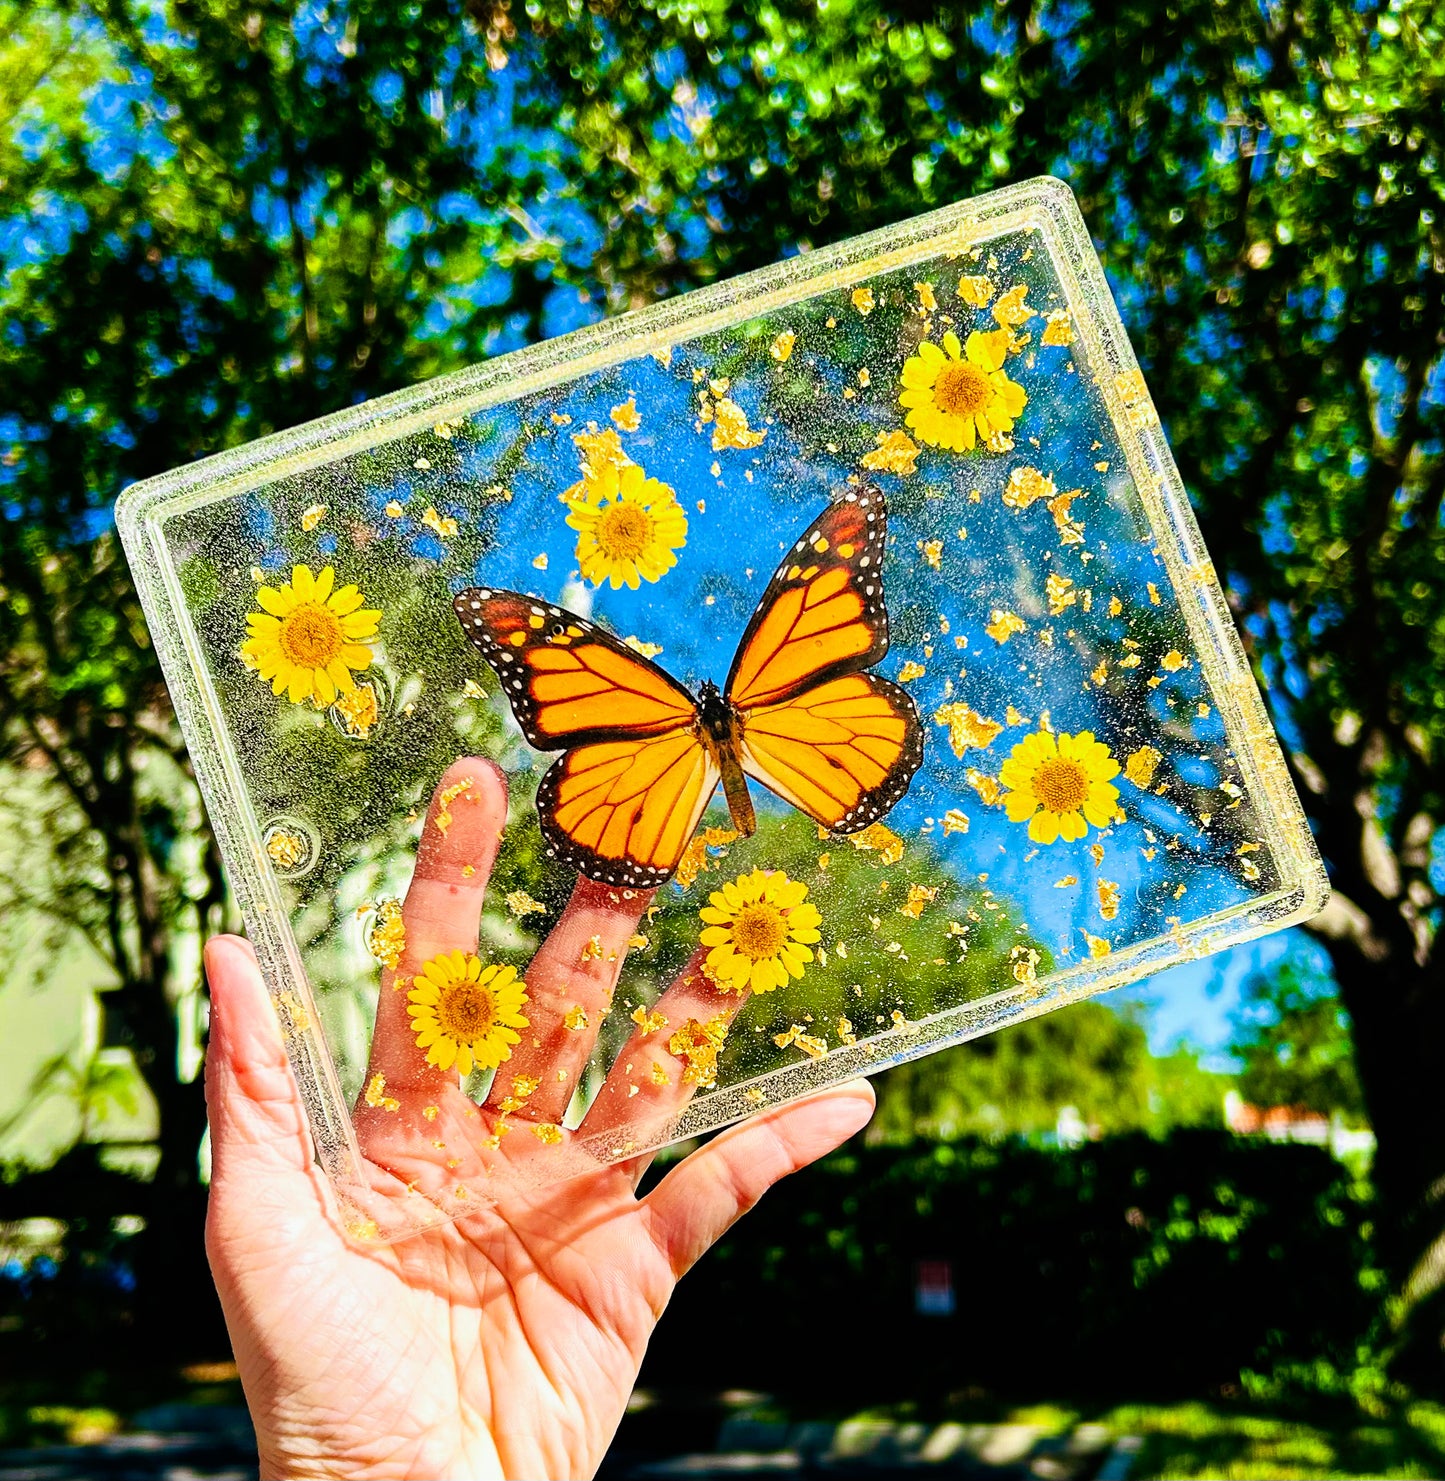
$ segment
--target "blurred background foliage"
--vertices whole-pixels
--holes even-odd
[[[1320,1150],[1240,1147],[1208,1123],[1222,1087],[1189,1058],[1157,1061],[1131,1018],[1086,1004],[886,1078],[877,1136],[940,1149],[875,1155],[815,1174],[745,1227],[783,1271],[803,1189],[820,1190],[816,1237],[836,1253],[873,1248],[889,1271],[905,1250],[864,1232],[876,1196],[939,1247],[1008,1206],[1030,1225],[1007,1266],[1025,1289],[1046,1260],[1073,1272],[1057,1301],[1099,1313],[1098,1340],[1152,1353],[1164,1319],[1212,1333],[1196,1366],[1167,1370],[1184,1389],[1324,1353],[1337,1372],[1379,1372],[1437,1391],[1445,1315],[1445,1109],[1437,1092],[1445,1030],[1440,914],[1445,668],[1445,225],[1445,19],[1429,0],[967,0],[949,7],[892,0],[0,0],[0,902],[8,1159],[0,1219],[49,1214],[69,1232],[49,1254],[11,1253],[3,1324],[53,1298],[183,1347],[219,1341],[204,1293],[200,937],[236,921],[113,531],[111,505],[128,482],[418,379],[1011,181],[1050,171],[1075,189],[1152,388],[1338,891],[1307,951],[1251,981],[1235,1034],[1237,1088],[1248,1102],[1309,1108],[1373,1128],[1378,1141],[1367,1195]],[[1085,1136],[1136,1133],[1066,1153],[1008,1140],[1063,1136],[1066,1107]],[[1113,1208],[1108,1260],[1085,1258],[1093,1209]],[[1175,1202],[1116,1204],[1139,1169]],[[750,1245],[737,1243],[697,1282],[731,1280]],[[1268,1289],[1234,1327],[1218,1314]],[[523,847],[507,867],[519,882],[536,861]],[[1108,1327],[1114,1301],[1144,1325]],[[1207,1255],[1207,1280],[1172,1274]],[[955,1242],[958,1260],[994,1256]]]

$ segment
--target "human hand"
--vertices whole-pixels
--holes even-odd
[[[316,1167],[303,1103],[254,956],[239,937],[218,937],[206,947],[213,1015],[206,1070],[213,1167],[206,1243],[258,1438],[262,1477],[575,1478],[594,1473],[622,1416],[649,1338],[677,1280],[773,1183],[831,1151],[867,1123],[874,1095],[863,1080],[832,1088],[726,1130],[673,1168],[645,1198],[635,1196],[647,1159],[602,1165],[560,1183],[506,1186],[497,1204],[387,1246],[358,1243],[344,1233],[331,1186]],[[474,1165],[502,1121],[515,1129],[499,1146],[541,1147],[526,1127],[559,1122],[650,894],[618,892],[581,878],[568,906],[527,972],[529,1027],[478,1113],[456,1078],[424,1063],[391,973],[383,978],[370,1068],[385,1074],[387,1094],[411,1111],[424,1104],[442,1139]],[[482,900],[506,816],[506,780],[491,763],[471,758],[452,767],[437,786],[403,911],[408,947],[397,971],[408,978],[446,951],[476,952]],[[359,1136],[381,1186],[408,1172],[386,1111],[362,1102],[355,1113]],[[672,1017],[737,1010],[701,976],[695,956],[657,1006]],[[625,1077],[623,1051],[580,1131],[623,1125],[624,1107],[639,1096]],[[681,1073],[642,1088],[659,1114],[691,1094]],[[445,832],[433,826],[442,792],[467,778],[473,783]],[[506,1110],[508,1088],[519,1075],[539,1082],[523,1106]],[[568,1029],[563,1015],[578,1003],[588,1010],[589,1029]],[[647,1051],[666,1060],[665,1035]],[[417,1170],[436,1164],[416,1149]],[[603,952],[581,951],[595,936]]]

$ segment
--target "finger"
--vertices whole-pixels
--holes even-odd
[[[630,941],[654,892],[622,889],[580,876],[567,906],[526,972],[528,1030],[495,1077],[486,1105],[499,1111],[506,1102],[527,1101],[521,1113],[532,1122],[560,1122],[610,1006]],[[530,1091],[528,1095],[518,1094],[517,1080]]]
[[[721,991],[702,971],[708,948],[699,947],[677,978],[645,1016],[638,1029],[618,1055],[579,1130],[588,1135],[603,1135],[625,1127],[637,1142],[651,1140],[691,1099],[697,1088],[714,1082],[717,1057],[732,1022],[749,995]]]
[[[313,1148],[302,1097],[288,1060],[281,1027],[249,943],[233,935],[211,939],[205,947],[205,968],[210,990],[211,1018],[205,1065],[205,1085],[212,1154],[211,1206],[219,1215],[234,1206],[292,1212],[298,1197],[313,1197]]]
[[[642,1202],[650,1217],[652,1237],[679,1278],[744,1213],[776,1182],[837,1148],[866,1124],[874,1108],[874,1094],[867,1081],[857,1079],[761,1114],[719,1135],[672,1170]]]
[[[401,910],[406,940],[397,970],[384,970],[367,1075],[368,1085],[379,1072],[390,1096],[413,1092],[428,1096],[458,1082],[455,1073],[432,1067],[416,1044],[407,1009],[407,988],[426,963],[445,952],[476,952],[483,900],[506,820],[507,788],[504,774],[490,761],[470,756],[453,764],[441,778],[430,802],[422,830],[414,872]]]

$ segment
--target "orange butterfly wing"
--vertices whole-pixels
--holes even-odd
[[[739,710],[782,701],[808,685],[874,665],[888,652],[888,621],[882,586],[882,566],[886,535],[886,503],[876,488],[850,488],[811,523],[775,572],[744,634],[725,685],[726,698]]]
[[[869,673],[855,673],[825,682],[783,702],[746,712],[741,745],[743,770],[834,833],[856,833],[884,816],[907,791],[922,759],[922,733],[913,699],[896,684]]]
[[[886,502],[877,490],[867,487],[850,489],[812,522],[776,571],[748,627],[730,673],[726,695],[742,719],[741,769],[834,832],[858,832],[887,813],[907,790],[922,760],[923,732],[912,697],[894,683],[864,671],[886,656],[889,640],[881,570],[886,541]]]
[[[653,887],[672,875],[715,790],[719,773],[694,729],[698,709],[688,692],[657,666],[593,624],[561,608],[514,592],[470,589],[457,596],[453,604],[465,632],[496,671],[524,736],[536,749],[567,750],[538,786],[537,807],[549,854],[594,879],[627,887]]]

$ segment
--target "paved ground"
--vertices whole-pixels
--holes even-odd
[[[1125,1481],[1138,1442],[1114,1439],[1098,1425],[1080,1425],[1065,1436],[1048,1436],[1036,1426],[1012,1424],[905,1424],[856,1420],[841,1423],[776,1423],[735,1416],[724,1419],[720,1429],[699,1426],[699,1437],[716,1434],[711,1449],[667,1455],[645,1446],[647,1430],[633,1424],[604,1463],[598,1481],[707,1481],[711,1478],[857,1477],[875,1481],[928,1477],[997,1481]],[[173,1405],[136,1417],[145,1428],[92,1445],[0,1451],[0,1481],[256,1481],[258,1474],[250,1428],[244,1410]]]

